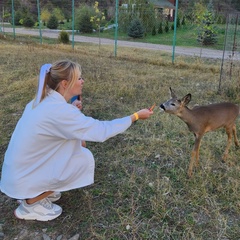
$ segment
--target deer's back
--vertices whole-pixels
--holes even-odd
[[[192,113],[195,117],[195,121],[199,121],[199,126],[206,128],[206,131],[209,131],[222,127],[233,125],[236,119],[239,114],[239,108],[240,107],[235,104],[227,102],[222,102],[224,103],[219,103],[211,104],[204,106],[197,106],[192,109]]]

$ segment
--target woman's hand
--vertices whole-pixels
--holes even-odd
[[[77,99],[73,102],[71,103],[78,108],[80,110],[82,110],[82,101],[81,101]]]
[[[137,121],[139,119],[143,120],[149,118],[153,113],[154,112],[150,109],[144,109],[140,110],[135,113],[131,115],[132,122]]]

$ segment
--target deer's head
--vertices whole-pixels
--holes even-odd
[[[173,89],[170,86],[170,96],[171,98],[165,102],[161,104],[160,103],[160,108],[164,110],[165,112],[176,115],[180,115],[178,114],[182,112],[181,111],[191,100],[191,95],[190,93],[185,96],[181,99],[178,99],[178,98],[175,93]]]

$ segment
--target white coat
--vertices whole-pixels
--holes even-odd
[[[22,199],[33,198],[46,191],[64,191],[89,185],[94,182],[94,171],[95,165],[93,155],[88,149],[81,146],[81,141],[87,141],[102,142],[118,134],[123,132],[130,127],[132,122],[130,116],[110,121],[100,121],[86,116],[74,106],[66,102],[63,96],[56,91],[52,91],[40,104],[33,108],[33,101],[28,103],[13,133],[4,158],[0,187],[2,192],[13,198]]]

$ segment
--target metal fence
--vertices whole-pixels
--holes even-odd
[[[219,89],[220,91],[223,86],[229,85],[228,84],[233,81],[237,79],[238,87],[240,87],[240,15],[238,14],[229,14],[227,20],[226,27],[225,40],[223,54],[221,67],[221,71],[219,85]]]
[[[134,39],[124,40],[120,40],[118,32],[124,30],[126,33],[126,30],[129,25],[130,18],[136,17],[136,10],[134,14],[129,14],[129,11],[133,11],[132,7],[130,10],[125,7],[120,7],[117,0],[116,0],[116,4],[108,11],[112,21],[106,28],[107,32],[111,27],[115,27],[110,38],[102,37],[105,34],[100,34],[99,37],[94,37],[83,35],[76,30],[74,1],[68,3],[68,8],[72,3],[72,12],[70,18],[71,26],[72,28],[68,30],[70,39],[71,39],[72,48],[74,48],[76,42],[90,42],[99,44],[99,39],[100,37],[101,44],[112,45],[114,55],[117,56],[120,46],[129,47],[151,49],[149,50],[159,51],[159,53],[165,52],[169,53],[170,58],[174,61],[174,56],[190,56],[204,58],[209,58],[222,60],[228,59],[232,52],[231,47],[228,47],[228,42],[231,46],[230,37],[230,24],[228,21],[227,25],[229,25],[228,32],[228,38],[223,45],[219,47],[220,50],[215,50],[196,44],[196,47],[184,47],[178,46],[178,42],[183,40],[178,38],[178,30],[177,5],[175,11],[175,18],[169,19],[167,15],[162,12],[154,12],[148,8],[141,12],[142,18],[144,20],[145,34],[149,36],[154,34],[153,30],[155,27],[155,37],[154,35],[155,42],[151,43],[146,40],[146,36],[139,40],[135,41]],[[14,39],[23,34],[38,36],[41,44],[43,37],[53,38],[57,39],[61,30],[53,30],[47,29],[42,26],[41,14],[42,10],[39,1],[37,1],[36,6],[30,6],[35,9],[38,15],[38,20],[39,24],[38,29],[29,29],[17,27],[13,24],[6,25],[2,24],[1,33],[12,33],[14,38]],[[169,28],[167,33],[159,33],[159,24],[161,23],[167,23]],[[13,5],[11,15],[12,22],[14,23],[14,5]],[[197,42],[197,33],[194,33],[190,36]],[[167,43],[162,44],[161,39],[166,38],[168,39]],[[239,49],[236,49],[235,54],[235,58],[239,53]],[[237,41],[239,41],[240,37],[236,34]],[[162,27],[166,29],[166,26]],[[186,39],[187,42],[190,39]]]

